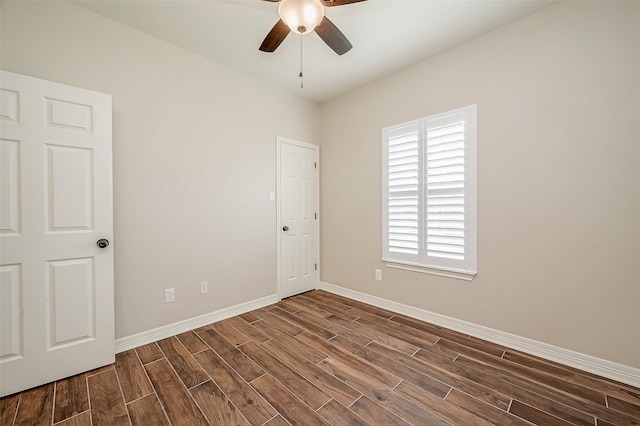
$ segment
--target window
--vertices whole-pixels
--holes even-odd
[[[383,259],[387,266],[467,279],[471,279],[476,271],[476,105],[463,108],[383,129]]]

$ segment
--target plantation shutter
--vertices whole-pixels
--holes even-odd
[[[387,184],[388,192],[388,252],[402,253],[410,255],[417,255],[420,250],[420,215],[419,211],[420,175],[419,167],[420,163],[420,133],[419,125],[415,124],[396,129],[389,133],[388,140],[388,180]]]
[[[390,267],[470,280],[477,272],[477,255],[476,146],[477,116],[476,105],[466,107],[383,129],[383,188],[382,219],[383,261]]]
[[[463,112],[448,117],[427,121],[425,166],[426,174],[426,242],[427,256],[458,260],[465,260],[465,118]]]

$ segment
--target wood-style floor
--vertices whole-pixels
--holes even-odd
[[[484,425],[640,425],[640,389],[537,358],[501,346],[322,291],[313,291],[218,323],[118,354],[116,364],[0,399],[1,425],[272,425]]]

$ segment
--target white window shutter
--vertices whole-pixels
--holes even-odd
[[[426,242],[427,256],[458,260],[465,260],[465,123],[463,114],[457,114],[443,119],[430,120],[427,125],[425,167],[426,173]]]
[[[418,125],[411,125],[400,129],[396,129],[388,135],[388,168],[387,195],[388,203],[387,207],[388,221],[388,252],[402,253],[410,255],[418,255],[420,248],[420,217],[419,210],[420,174],[419,168],[420,160],[420,133]]]

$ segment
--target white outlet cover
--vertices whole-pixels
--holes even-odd
[[[170,289],[165,289],[165,303],[175,302],[175,288],[168,288]]]

